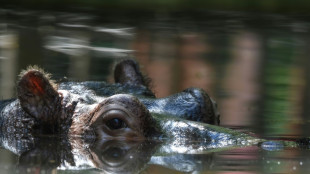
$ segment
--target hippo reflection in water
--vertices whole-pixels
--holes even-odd
[[[169,97],[157,99],[148,87],[147,79],[141,75],[138,65],[132,60],[124,60],[116,65],[114,75],[116,84],[108,84],[104,82],[66,82],[56,85],[47,74],[37,68],[29,68],[22,72],[17,87],[18,99],[1,101],[0,106],[1,142],[2,146],[21,156],[21,161],[25,161],[35,153],[51,156],[48,152],[57,151],[55,155],[59,155],[71,164],[75,165],[72,155],[73,151],[79,156],[89,157],[89,153],[96,155],[84,147],[101,147],[108,142],[120,142],[131,145],[140,142],[152,140],[161,141],[161,146],[157,151],[161,153],[176,153],[190,154],[203,153],[213,149],[217,150],[248,145],[254,145],[266,141],[239,132],[217,126],[219,122],[219,115],[217,111],[216,104],[203,90],[196,88],[190,88]],[[62,139],[55,146],[61,146],[62,150],[58,153],[58,149],[46,150],[39,138],[45,135],[56,135]],[[297,146],[304,143],[308,144],[308,139],[295,142],[284,142],[280,145],[269,141],[266,145],[279,145]],[[97,160],[93,159],[96,167],[100,166]],[[147,155],[143,161],[147,161],[151,155]],[[149,149],[153,150],[156,145],[152,145]]]

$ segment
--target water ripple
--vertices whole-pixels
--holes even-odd
[[[54,36],[46,37],[46,41],[44,47],[47,49],[73,56],[77,56],[82,54],[86,51],[94,51],[98,54],[108,54],[114,56],[120,56],[120,54],[128,54],[133,52],[135,50],[124,49],[118,48],[104,47],[94,46],[90,46],[90,43],[86,40],[73,38],[67,37]]]

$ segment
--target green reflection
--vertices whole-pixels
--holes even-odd
[[[285,135],[292,134],[291,130],[287,128],[288,123],[289,125],[291,115],[292,103],[291,99],[293,98],[291,90],[293,84],[292,83],[294,77],[292,74],[292,70],[294,66],[295,56],[295,52],[296,48],[293,43],[295,42],[292,38],[282,37],[273,37],[268,40],[271,44],[267,44],[266,49],[265,66],[263,70],[263,92],[264,96],[263,107],[263,116],[264,128],[265,136]]]

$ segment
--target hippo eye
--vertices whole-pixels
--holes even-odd
[[[117,118],[115,118],[108,120],[106,123],[107,127],[111,129],[112,130],[118,129],[125,128],[127,127],[126,123],[121,119]]]
[[[121,129],[123,128],[127,128],[128,126],[126,120],[127,122],[126,118],[129,116],[126,113],[121,110],[115,109],[113,109],[106,112],[102,115],[104,124],[111,130]]]

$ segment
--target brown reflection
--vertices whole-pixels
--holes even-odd
[[[132,45],[133,49],[138,51],[134,54],[143,67],[142,68],[153,81],[153,89],[157,97],[164,97],[182,90],[189,87],[201,87],[209,92],[212,89],[213,75],[214,70],[210,64],[204,60],[204,54],[208,53],[209,48],[206,44],[204,35],[199,33],[185,33],[177,36],[175,33],[153,33],[143,30],[137,32],[137,36]]]
[[[259,89],[258,82],[259,72],[259,68],[261,57],[261,52],[262,50],[260,37],[254,33],[250,32],[244,32],[236,35],[232,38],[231,55],[231,62],[227,66],[226,73],[223,85],[223,89],[228,92],[228,98],[221,100],[219,104],[221,108],[226,108],[221,110],[221,123],[225,125],[250,125],[252,122],[252,115],[256,110],[255,105],[259,96]]]
[[[163,97],[167,96],[176,91],[174,83],[177,78],[175,77],[179,67],[176,65],[176,61],[174,58],[176,54],[176,47],[174,42],[172,42],[172,39],[177,39],[170,35],[166,35],[155,34],[148,31],[141,30],[137,34],[136,40],[132,44],[133,49],[136,50],[135,57],[136,55],[137,60],[141,63],[141,67],[142,71],[146,72],[148,76],[152,79],[152,88],[155,93],[156,97]]]
[[[213,78],[215,70],[213,66],[208,62],[206,60],[204,56],[210,49],[206,42],[203,34],[199,33],[191,33],[187,34],[182,34],[180,37],[180,45],[179,50],[180,62],[180,66],[181,70],[179,75],[180,83],[178,89],[181,90],[191,87],[197,87],[201,88],[205,90],[210,94],[212,94],[212,88],[214,80]]]

